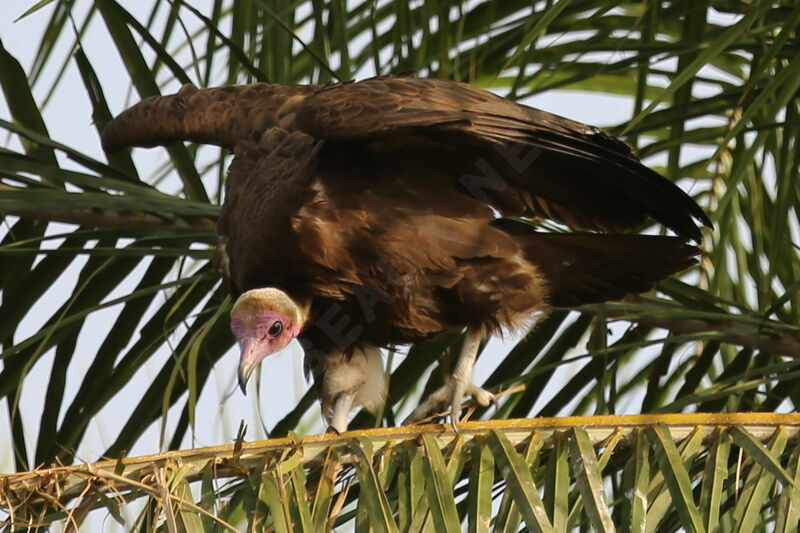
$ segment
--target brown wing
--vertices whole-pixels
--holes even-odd
[[[310,155],[312,139],[294,128],[294,108],[298,102],[315,91],[319,87],[258,83],[244,86],[229,86],[201,90],[190,84],[184,85],[179,92],[173,95],[148,98],[120,114],[109,123],[102,133],[103,148],[108,152],[130,146],[156,146],[182,141],[190,141],[218,145],[233,151],[235,156],[226,183],[226,201],[217,224],[220,240],[215,255],[215,266],[222,271],[231,292],[236,295],[257,283],[266,283],[272,276],[278,279],[288,276],[280,252],[292,249],[289,222],[292,208],[298,209],[298,201],[283,184],[293,176],[307,169],[297,163]],[[292,261],[291,253],[285,252],[285,261]]]
[[[299,103],[296,126],[316,138],[337,142],[377,139],[421,138],[458,152],[458,160],[474,162],[471,170],[462,166],[462,185],[475,196],[484,196],[492,205],[510,215],[520,214],[505,210],[524,200],[527,208],[537,215],[557,220],[577,228],[606,231],[622,231],[638,226],[650,215],[677,233],[700,241],[701,236],[694,219],[710,226],[710,220],[691,198],[667,179],[640,163],[625,143],[600,129],[509,101],[467,84],[441,80],[384,77],[325,87]]]
[[[305,305],[314,300],[317,314],[339,305],[345,317],[363,316],[368,324],[364,339],[376,344],[404,342],[463,325],[492,328],[515,321],[547,303],[592,301],[646,288],[650,283],[686,265],[697,250],[683,247],[683,238],[655,242],[624,239],[591,240],[599,236],[529,238],[496,223],[492,207],[506,214],[540,214],[582,228],[611,231],[633,227],[651,215],[684,235],[700,236],[692,216],[707,221],[697,205],[674,185],[640,164],[624,144],[599,130],[512,103],[467,85],[433,80],[383,78],[325,88],[261,84],[201,90],[186,85],[177,95],[147,100],[120,115],[103,133],[103,146],[109,150],[132,144],[150,146],[187,139],[231,148],[235,155],[226,185],[227,196],[218,225],[220,261],[234,294],[259,286],[281,287]],[[592,259],[607,245],[613,250],[596,268]],[[563,261],[571,261],[569,281],[549,280],[563,274]],[[370,286],[382,294],[361,292]],[[633,258],[634,272],[626,265]]]
[[[131,146],[151,147],[181,141],[189,141],[216,145],[233,150],[237,142],[248,139],[258,139],[265,130],[278,125],[283,106],[293,106],[297,101],[313,93],[319,87],[309,86],[257,83],[243,86],[227,86],[210,89],[199,89],[191,84],[185,84],[175,95],[150,97],[125,111],[115,118],[107,125],[102,134],[103,149],[108,152]]]

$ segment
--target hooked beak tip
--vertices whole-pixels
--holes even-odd
[[[245,363],[239,366],[238,379],[239,387],[246,396],[246,387],[249,377],[254,367]]]

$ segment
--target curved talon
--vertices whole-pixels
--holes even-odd
[[[461,414],[461,407],[464,394],[468,388],[468,384],[460,381],[453,381],[452,393],[450,405],[451,415],[451,423],[455,432],[459,432],[459,422]]]

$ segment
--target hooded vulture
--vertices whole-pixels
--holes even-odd
[[[405,420],[415,422],[449,403],[455,426],[464,394],[485,405],[495,397],[471,382],[472,370],[481,341],[501,328],[520,329],[537,310],[611,300],[650,289],[654,283],[692,265],[700,251],[687,240],[700,241],[699,223],[710,227],[709,218],[685,192],[638,160],[625,143],[602,130],[510,101],[470,85],[446,80],[382,77],[325,86],[287,85],[263,83],[200,90],[188,83],[176,95],[148,98],[110,122],[101,139],[105,150],[188,141],[222,146],[234,153],[226,185],[226,198],[218,224],[219,253],[234,302],[230,323],[241,349],[239,379],[242,389],[259,362],[298,338],[306,353],[306,368],[314,375],[326,421],[341,432],[353,405],[376,409],[385,397],[379,347],[416,342],[447,331],[467,331],[453,375]],[[626,234],[651,218],[669,228],[676,236]],[[542,232],[531,223],[545,218],[577,232]]]

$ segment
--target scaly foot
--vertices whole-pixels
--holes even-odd
[[[469,394],[480,404],[484,406],[496,401],[495,396],[489,392],[472,384],[472,371],[480,346],[483,335],[481,331],[468,328],[464,337],[460,354],[452,374],[445,384],[433,393],[415,409],[403,423],[408,424],[417,422],[437,412],[449,402],[451,409],[451,419],[454,430],[458,431],[458,426],[462,399],[465,394]]]
[[[494,394],[482,388],[470,383],[466,383],[452,377],[441,387],[432,393],[403,421],[403,426],[415,423],[442,411],[449,403],[451,410],[451,419],[454,430],[458,432],[462,400],[464,395],[469,395],[479,404],[485,407],[491,404],[496,404],[497,400]]]

